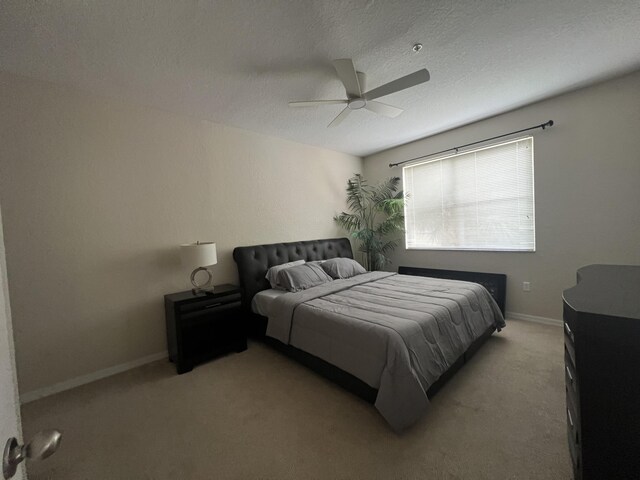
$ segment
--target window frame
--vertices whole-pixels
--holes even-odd
[[[532,226],[533,244],[531,248],[526,249],[504,248],[498,248],[492,247],[488,248],[478,247],[440,247],[408,246],[408,240],[407,233],[408,205],[406,200],[404,205],[405,227],[404,236],[405,250],[410,251],[447,251],[458,252],[462,251],[469,252],[493,252],[498,253],[502,252],[519,253],[535,253],[537,249],[536,230],[536,213],[535,190],[535,160],[534,135],[525,136],[487,145],[477,148],[460,152],[457,151],[453,154],[447,154],[423,161],[413,163],[403,166],[402,177],[403,187],[403,191],[407,193],[406,183],[405,169],[436,162],[441,162],[452,158],[493,148],[530,139],[531,141],[531,167],[532,189],[532,209],[533,219]]]

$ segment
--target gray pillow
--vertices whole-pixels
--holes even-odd
[[[278,274],[278,284],[290,292],[295,292],[307,289],[317,285],[332,281],[332,278],[324,271],[320,265],[313,263],[309,263],[281,270]]]
[[[305,262],[311,264],[315,264],[319,265],[325,262],[327,260],[316,260],[314,261]]]
[[[277,277],[279,272],[285,269],[304,264],[306,260],[299,260],[274,266],[269,269],[264,277],[270,282],[271,288],[278,289],[283,289],[283,287],[278,284]]]
[[[349,258],[333,258],[322,263],[322,267],[326,273],[330,275],[334,279],[349,278],[366,272],[365,268],[360,265],[357,261]]]

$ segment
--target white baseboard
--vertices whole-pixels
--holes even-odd
[[[24,404],[67,390],[86,384],[129,370],[151,362],[163,359],[168,357],[168,352],[164,351],[121,364],[110,367],[64,381],[56,384],[31,391],[20,395],[20,403]]]
[[[533,322],[542,324],[551,325],[562,327],[563,325],[563,321],[558,319],[543,317],[507,311],[505,317],[506,319],[521,320]]]
[[[163,359],[168,357],[168,352],[164,351],[128,362],[74,378],[56,384],[31,391],[20,395],[20,403],[24,404],[70,389],[102,379],[137,367],[151,362]],[[506,311],[506,319],[530,321],[532,322],[563,327],[563,321],[561,320]]]

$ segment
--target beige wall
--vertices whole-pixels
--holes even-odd
[[[535,132],[536,253],[492,252],[408,251],[401,247],[393,254],[394,268],[400,265],[506,273],[508,277],[507,311],[558,319],[562,316],[561,291],[575,283],[575,270],[581,266],[594,263],[640,264],[640,72],[551,99],[492,118],[367,157],[364,161],[364,174],[371,181],[393,175],[401,176],[402,168],[388,168],[388,164],[534,125],[553,119],[557,124],[549,130]],[[522,292],[522,281],[531,281],[531,292]]]
[[[177,244],[199,240],[217,241],[218,265],[213,269],[217,283],[237,282],[236,268],[231,256],[234,246],[339,236],[331,217],[344,207],[344,190],[348,176],[361,171],[361,158],[272,138],[229,127],[78,93],[70,89],[0,73],[0,188],[20,387],[23,393],[166,350],[162,294],[187,289],[189,272],[180,267]]]

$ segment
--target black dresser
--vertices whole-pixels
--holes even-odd
[[[563,291],[564,318],[566,402],[569,448],[576,480],[640,479],[640,266],[590,265],[577,270],[577,286]]]

